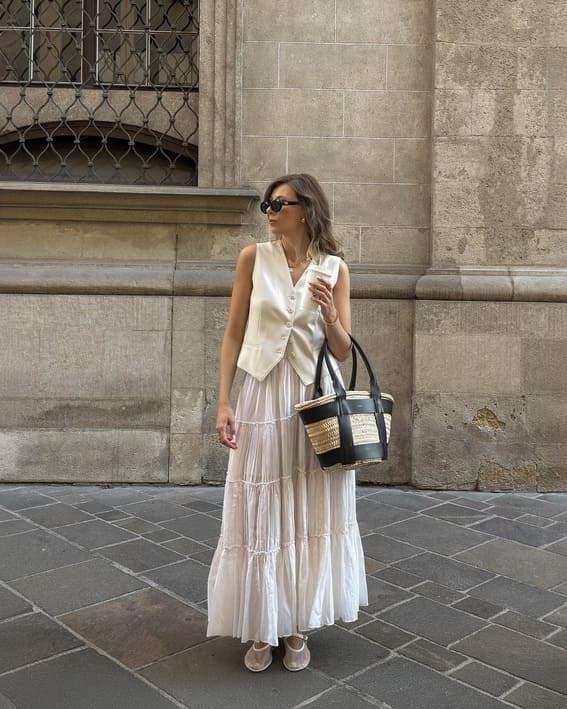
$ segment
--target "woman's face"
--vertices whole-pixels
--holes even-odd
[[[305,226],[301,221],[303,214],[303,209],[301,205],[283,205],[280,211],[276,212],[268,208],[267,215],[270,227],[272,233],[278,235],[292,233]],[[297,195],[293,188],[288,184],[282,184],[275,188],[269,197],[270,201],[278,200],[297,201]]]

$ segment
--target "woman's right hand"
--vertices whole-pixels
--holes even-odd
[[[235,436],[236,432],[234,413],[230,404],[219,404],[217,412],[216,430],[221,444],[232,449],[236,449],[237,445]]]

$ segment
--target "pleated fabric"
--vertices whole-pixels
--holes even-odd
[[[337,620],[348,622],[356,620],[359,606],[368,604],[363,551],[356,516],[355,471],[327,473],[321,469],[293,404],[312,398],[312,386],[305,387],[285,357],[261,383],[250,375],[245,376],[235,412],[238,449],[230,452],[224,498],[221,534],[212,562],[208,582],[208,636],[230,636],[277,645],[278,638],[332,624]],[[328,373],[323,384],[325,393],[333,391]]]

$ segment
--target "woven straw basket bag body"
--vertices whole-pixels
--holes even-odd
[[[314,399],[295,405],[322,468],[329,471],[347,470],[381,462],[387,459],[392,411],[394,400],[392,396],[381,392],[368,359],[357,341],[350,335],[352,343],[352,372],[348,390],[344,389],[330,361],[327,340],[323,344],[318,359],[315,378]],[[365,365],[370,379],[370,391],[355,390],[357,371],[357,350]],[[325,361],[333,383],[334,393],[323,395],[321,385],[322,365]]]

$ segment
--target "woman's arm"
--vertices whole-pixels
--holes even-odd
[[[341,260],[337,281],[333,290],[330,283],[324,279],[318,277],[316,285],[309,284],[310,289],[316,296],[316,301],[321,305],[321,314],[325,323],[325,327],[328,344],[330,350],[337,360],[342,361],[348,357],[351,346],[349,335],[351,328],[350,285],[350,276],[347,264]]]
[[[230,401],[231,392],[236,369],[236,365],[242,344],[247,323],[252,285],[252,279],[256,250],[256,244],[243,248],[236,263],[236,269],[232,292],[228,319],[223,338],[220,355],[217,415],[216,428],[221,444],[233,449],[238,448],[234,437],[236,433],[234,415]]]

